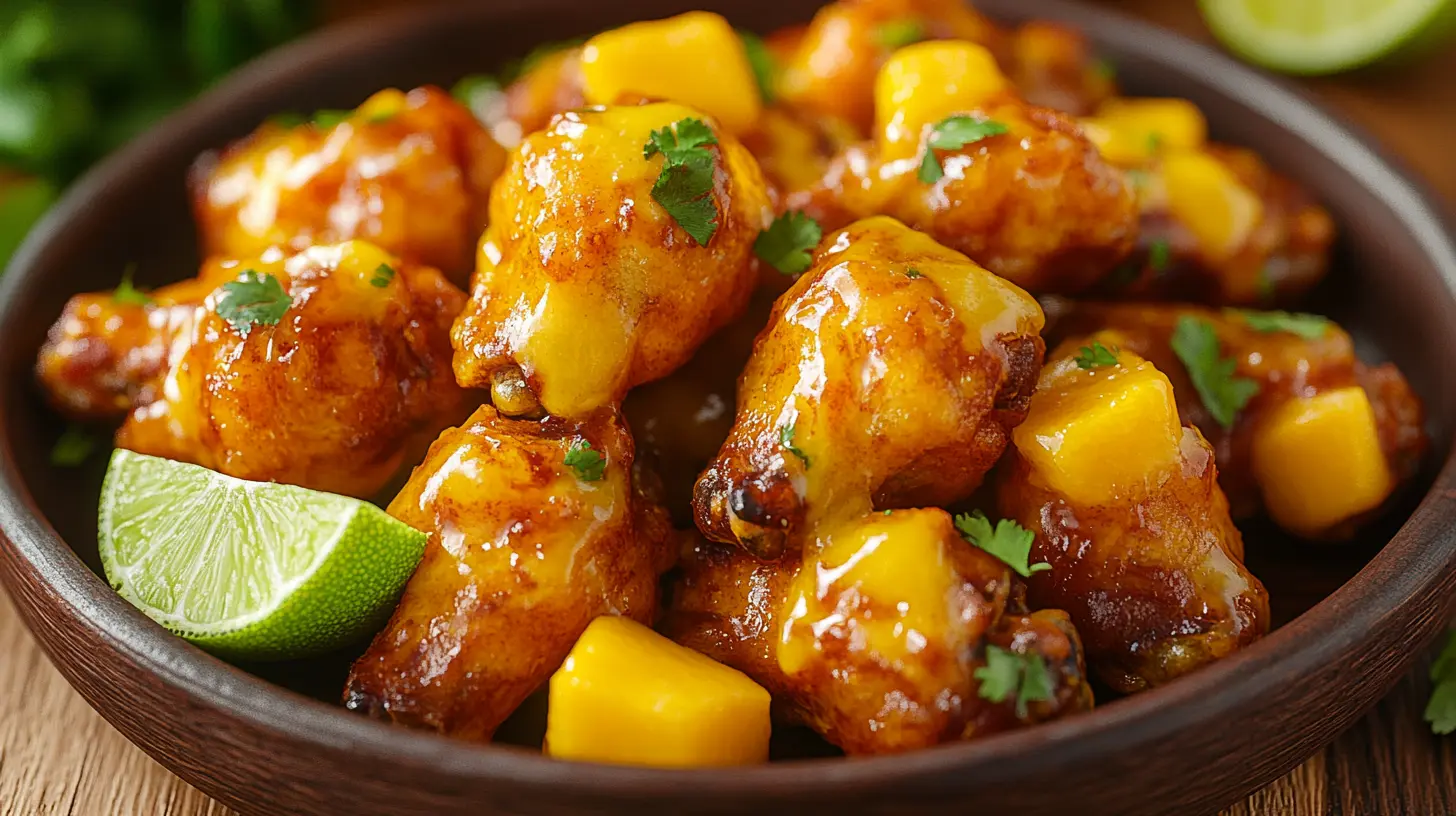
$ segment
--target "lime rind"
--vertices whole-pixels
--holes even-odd
[[[1456,0],[1370,0],[1338,6],[1323,0],[1199,0],[1203,14],[1215,36],[1231,50],[1250,61],[1283,72],[1310,75],[1333,73],[1368,65],[1392,55],[1414,49],[1448,32],[1456,18]]]
[[[114,453],[102,492],[98,541],[103,568],[116,591],[158,623],[203,648],[234,659],[267,660],[294,658],[336,649],[378,630],[423,554],[427,537],[365,502],[287,485],[244,481],[195,466],[119,450]]]

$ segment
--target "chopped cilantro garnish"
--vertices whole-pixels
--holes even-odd
[[[772,104],[776,98],[775,82],[778,70],[775,58],[762,39],[757,34],[744,30],[739,30],[738,34],[743,44],[751,68],[758,86],[762,100],[766,104]]]
[[[393,119],[399,112],[398,110],[380,110],[374,112],[365,118],[366,123],[371,124],[383,124]]]
[[[939,181],[944,175],[944,171],[934,149],[950,150],[958,149],[989,137],[1006,133],[1007,127],[999,122],[962,115],[954,115],[946,118],[933,127],[928,138],[918,173],[919,180],[927,184]]]
[[[1168,240],[1159,238],[1152,241],[1149,246],[1148,253],[1148,264],[1156,272],[1163,272],[1168,268],[1171,258],[1171,248]]]
[[[285,111],[285,112],[276,113],[267,118],[267,122],[274,126],[285,129],[290,129],[304,124],[309,120],[304,116],[296,112]]]
[[[381,263],[374,272],[370,282],[372,286],[380,288],[387,287],[396,275],[396,271],[388,264]]]
[[[812,261],[812,252],[822,237],[822,229],[817,221],[801,212],[793,211],[777,217],[767,229],[761,232],[755,241],[753,249],[758,257],[785,275],[798,275],[807,270]]]
[[[644,158],[650,159],[660,153],[664,158],[662,169],[652,191],[653,198],[699,245],[706,245],[718,230],[718,210],[712,195],[714,180],[714,157],[708,146],[718,143],[711,129],[701,119],[685,118],[668,127],[653,131],[643,151]]]
[[[577,440],[570,448],[564,458],[564,463],[575,470],[579,479],[588,482],[595,482],[603,479],[607,460],[598,452],[592,449],[590,442],[583,440]]]
[[[327,128],[335,126],[347,120],[354,112],[350,110],[328,109],[320,109],[314,113],[311,120],[314,125],[323,128]]]
[[[67,427],[55,443],[50,454],[50,462],[57,467],[77,467],[84,463],[92,454],[97,444],[96,438],[85,430],[73,425]]]
[[[1147,136],[1147,151],[1155,154],[1161,151],[1164,139],[1162,133],[1157,131],[1150,131]]]
[[[918,279],[924,276],[916,267],[908,267],[905,272],[906,277],[913,279]]]
[[[780,439],[782,446],[791,453],[802,461],[806,469],[810,466],[810,459],[806,453],[800,449],[794,446],[793,442],[796,432],[796,426],[793,422],[781,428]]]
[[[956,528],[966,540],[1002,561],[1023,577],[1029,577],[1033,573],[1051,569],[1050,565],[1045,563],[1029,564],[1030,551],[1035,538],[1034,533],[1020,526],[1016,521],[1008,519],[999,520],[993,528],[988,518],[978,511],[972,514],[961,514],[956,516],[954,522]]]
[[[925,40],[927,35],[925,24],[920,20],[912,17],[895,20],[882,24],[875,29],[874,35],[877,42],[884,48],[894,50]]]
[[[249,269],[242,272],[236,280],[223,284],[221,289],[223,293],[216,306],[216,313],[245,336],[257,325],[274,325],[280,322],[292,302],[292,298],[284,289],[279,279],[270,274],[262,274]]]
[[[1017,716],[1023,718],[1027,716],[1027,704],[1031,702],[1048,701],[1054,698],[1055,685],[1044,659],[1039,653],[1023,654],[989,644],[986,648],[986,665],[975,670],[974,677],[980,681],[978,696],[994,703],[1000,703],[1015,695]]]
[[[1312,314],[1275,311],[1229,310],[1233,314],[1239,317],[1250,327],[1262,333],[1289,332],[1308,340],[1315,340],[1324,336],[1330,326],[1330,321],[1325,317]]]
[[[1222,357],[1219,342],[1214,326],[1206,321],[1185,314],[1179,318],[1172,336],[1170,345],[1188,371],[1191,380],[1205,407],[1216,421],[1225,428],[1231,428],[1238,413],[1259,390],[1258,382],[1235,376],[1236,362],[1232,359]]]
[[[1118,361],[1114,352],[1099,342],[1094,342],[1089,345],[1081,347],[1073,359],[1078,367],[1083,370],[1090,370],[1100,367],[1117,365]]]
[[[1090,67],[1093,74],[1106,80],[1111,81],[1116,79],[1117,71],[1115,64],[1108,59],[1100,56],[1092,61]]]
[[[113,301],[120,304],[128,305],[145,306],[153,303],[153,299],[133,285],[133,276],[135,269],[135,264],[129,264],[124,271],[120,281],[112,294]]]

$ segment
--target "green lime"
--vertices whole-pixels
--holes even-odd
[[[427,536],[392,518],[373,505],[350,498],[281,484],[241,480],[191,465],[117,449],[113,454],[103,488],[99,512],[99,549],[106,575],[117,592],[160,624],[189,641],[231,660],[273,660],[295,658],[342,647],[380,629],[422,556]]]
[[[1307,75],[1332,73],[1366,65],[1391,55],[1414,49],[1445,34],[1456,15],[1456,0],[1275,0],[1199,0],[1203,14],[1214,34],[1230,49],[1250,61],[1280,71]]]

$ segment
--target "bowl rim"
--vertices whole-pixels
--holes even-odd
[[[124,601],[73,552],[40,511],[21,476],[6,433],[0,433],[0,537],[91,633],[172,688],[264,731],[280,733],[321,750],[339,749],[382,761],[428,766],[443,774],[476,779],[499,779],[529,789],[570,791],[609,800],[687,786],[705,796],[753,791],[809,796],[848,784],[861,786],[928,778],[973,766],[1011,770],[1056,744],[1060,762],[1091,761],[1133,740],[1150,746],[1251,703],[1270,682],[1286,682],[1325,666],[1396,607],[1395,601],[1428,592],[1456,562],[1456,526],[1448,523],[1456,493],[1456,450],[1449,449],[1430,489],[1396,534],[1355,576],[1307,611],[1251,647],[1174,684],[1113,702],[1082,715],[968,742],[875,758],[796,760],[746,768],[671,770],[566,762],[507,746],[470,743],[378,722],[278,686],[234,667],[173,636]],[[1358,129],[1340,123],[1305,93],[1173,32],[1106,9],[1076,6],[1061,0],[1045,0],[1037,11],[1091,31],[1099,42],[1158,62],[1178,64],[1210,90],[1277,120],[1293,136],[1326,152],[1367,189],[1377,190],[1439,274],[1447,296],[1456,304],[1456,244],[1437,197]],[[513,14],[567,4],[567,0],[500,0],[492,4],[427,4],[378,14],[323,30],[254,61],[88,172],[37,225],[0,278],[0,338],[20,307],[21,284],[38,270],[46,246],[63,239],[67,224],[85,214],[97,194],[125,180],[131,166],[175,149],[172,145],[235,103],[239,96],[263,93],[269,79],[356,56],[381,41],[408,38],[452,19],[474,15],[505,19]],[[981,7],[1007,11],[1015,0],[982,0]]]

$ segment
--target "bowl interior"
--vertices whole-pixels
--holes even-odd
[[[329,61],[296,50],[293,57],[249,69],[187,113],[192,124],[179,139],[129,155],[132,167],[111,166],[70,198],[60,214],[71,230],[33,248],[22,264],[42,272],[7,283],[9,306],[0,313],[0,393],[6,422],[0,433],[41,512],[92,571],[100,575],[95,536],[96,500],[106,462],[101,455],[75,470],[52,467],[48,453],[65,424],[43,405],[31,373],[36,351],[67,298],[78,292],[112,288],[127,265],[136,263],[138,283],[150,287],[195,274],[198,259],[185,185],[187,167],[198,154],[246,134],[267,116],[280,111],[351,107],[378,88],[433,83],[448,86],[465,74],[493,70],[536,44],[581,35],[635,19],[662,16],[692,7],[716,8],[742,27],[766,31],[785,23],[807,20],[818,3],[811,0],[724,0],[703,3],[657,0],[613,4],[504,0],[488,11],[462,9],[451,26],[434,28],[429,50],[403,40],[379,45],[368,60]],[[1276,98],[1237,100],[1201,60],[1183,66],[1172,42],[1139,43],[1137,25],[1119,29],[1104,22],[1089,28],[1129,94],[1187,96],[1206,110],[1215,139],[1256,147],[1274,168],[1299,178],[1331,209],[1341,229],[1333,273],[1307,308],[1331,315],[1352,332],[1364,359],[1396,361],[1426,402],[1433,445],[1424,473],[1384,518],[1347,546],[1310,545],[1291,540],[1264,522],[1244,527],[1250,568],[1270,587],[1277,624],[1289,622],[1344,585],[1390,539],[1427,489],[1451,442],[1451,417],[1456,416],[1456,375],[1446,365],[1441,338],[1456,321],[1448,282],[1392,208],[1372,207],[1365,186],[1378,169],[1342,162],[1337,145],[1308,146],[1309,124],[1280,110]],[[302,662],[247,668],[251,672],[317,699],[336,702],[351,653]],[[1093,12],[1067,4],[983,0],[977,5],[1003,20],[1051,12],[1075,22],[1090,22]],[[527,704],[512,741],[531,743],[541,708]],[[817,750],[797,743],[784,749],[792,756]],[[1391,197],[1416,195],[1411,190],[1391,188]]]

